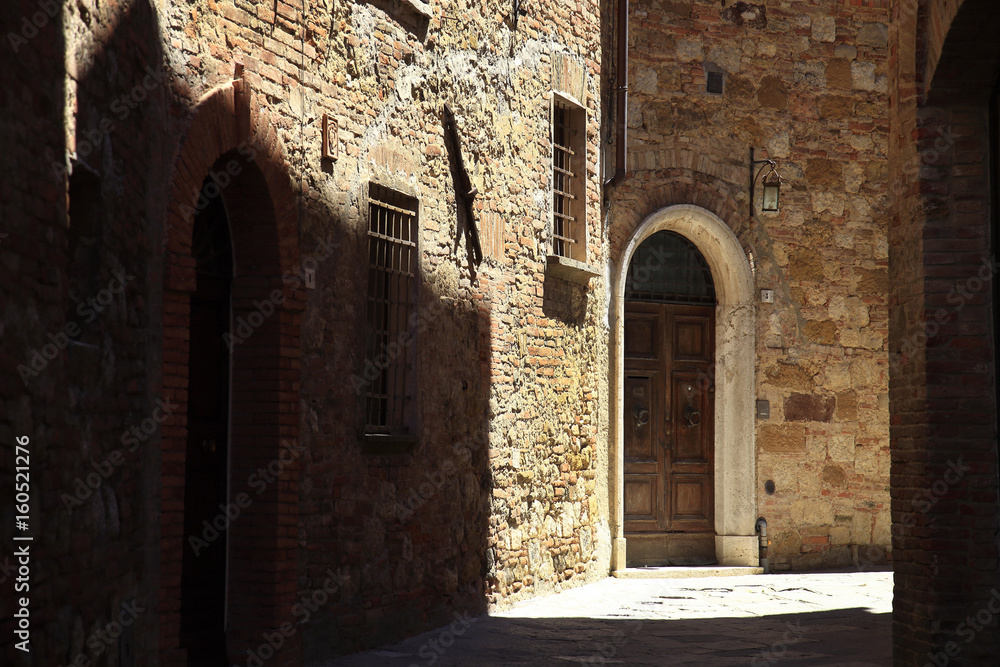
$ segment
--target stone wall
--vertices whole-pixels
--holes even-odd
[[[628,180],[611,196],[611,258],[619,264],[628,237],[649,214],[670,204],[695,204],[720,216],[738,237],[755,272],[757,288],[774,290],[774,303],[757,303],[756,396],[770,403],[770,419],[757,421],[757,508],[769,524],[771,564],[778,569],[884,562],[890,542],[887,331],[887,267],[888,13],[884,7],[841,3],[790,2],[780,5],[648,1],[632,3],[630,33]],[[760,213],[748,214],[749,148],[776,161],[783,181],[780,213]],[[724,94],[706,93],[707,72],[723,73]],[[764,492],[767,479],[776,483],[774,496]]]

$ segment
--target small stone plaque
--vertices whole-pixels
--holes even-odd
[[[336,160],[337,156],[339,141],[338,124],[336,119],[324,113],[323,118],[322,143],[322,159]]]

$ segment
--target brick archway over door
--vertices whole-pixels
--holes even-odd
[[[217,539],[229,539],[226,643],[231,659],[243,658],[261,644],[263,634],[290,619],[296,587],[295,554],[298,506],[299,454],[300,323],[305,300],[299,276],[297,201],[275,129],[250,93],[238,82],[211,92],[194,108],[190,127],[174,160],[167,215],[164,288],[162,393],[180,407],[164,428],[162,444],[161,571],[159,600],[161,665],[185,665],[188,659],[180,645],[182,555],[190,537],[184,534],[184,496],[189,364],[190,300],[196,281],[192,242],[193,222],[203,184],[211,175],[228,213],[235,263],[232,291],[232,332],[243,340],[232,344],[229,501],[244,491],[252,501]],[[269,664],[296,664],[299,645],[294,636]],[[259,468],[276,470],[281,460],[278,477],[255,475]]]

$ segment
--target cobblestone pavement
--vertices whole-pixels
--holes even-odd
[[[624,665],[633,666],[684,665],[719,667],[735,665],[798,667],[835,665],[861,667],[891,665],[891,626],[892,572],[843,572],[673,579],[607,579],[547,597],[530,600],[493,615],[458,619],[449,626],[417,636],[394,645],[326,662],[323,667],[488,667],[566,665]]]

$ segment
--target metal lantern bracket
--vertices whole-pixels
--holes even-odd
[[[749,202],[750,216],[753,217],[755,213],[754,206],[754,202],[756,183],[768,165],[771,171],[764,178],[765,189],[767,185],[773,185],[780,188],[781,178],[776,169],[776,162],[771,159],[755,160],[755,148],[750,148],[750,195]],[[779,209],[776,207],[772,209],[761,209],[770,212],[775,212]],[[755,175],[754,170],[757,165],[765,165],[760,168]],[[773,174],[777,181],[770,180]]]

